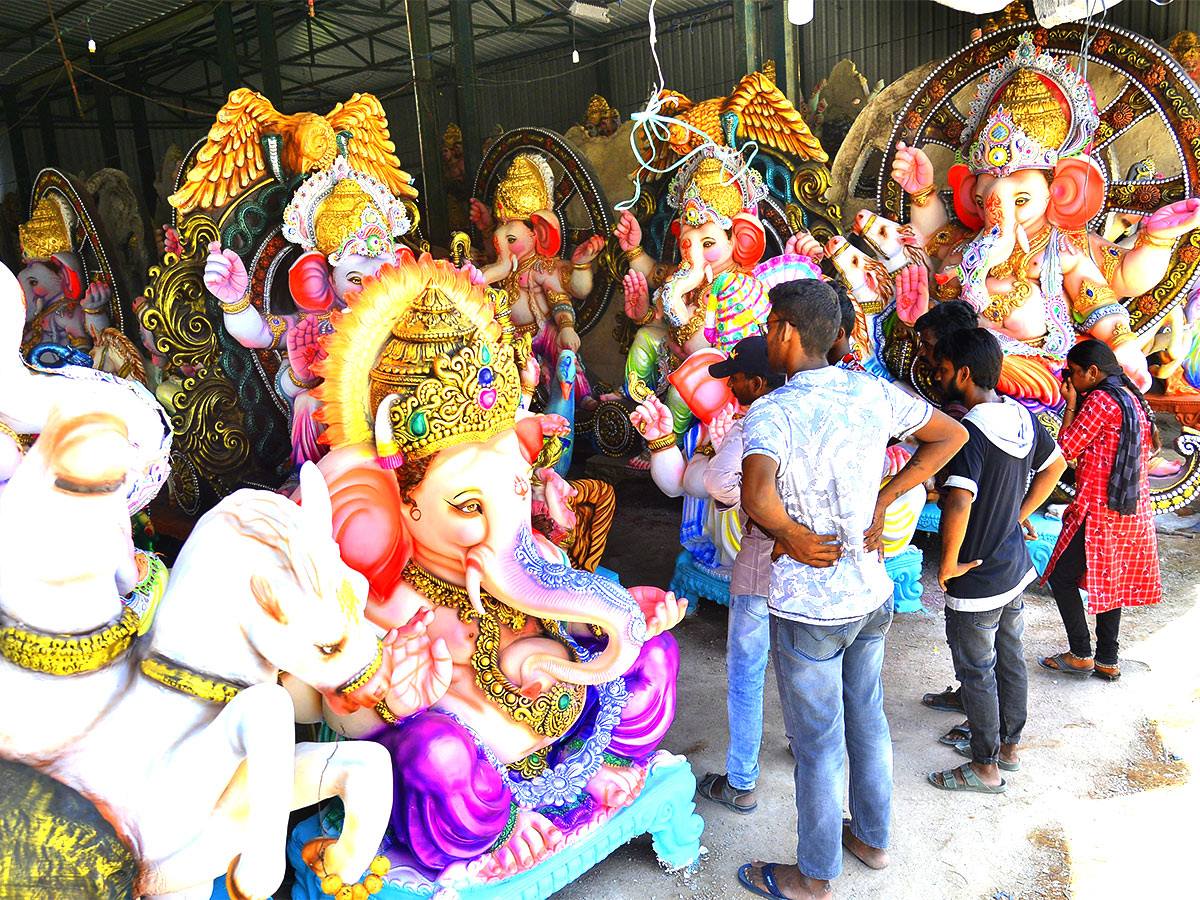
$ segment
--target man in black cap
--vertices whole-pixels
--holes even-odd
[[[774,540],[741,515],[743,534],[741,547],[734,564],[730,586],[727,640],[727,708],[730,737],[727,753],[725,774],[708,773],[697,787],[700,795],[744,815],[754,811],[757,805],[755,794],[762,729],[763,687],[770,643],[767,596]],[[728,378],[729,387],[744,411],[731,417],[719,412],[709,431],[717,451],[705,470],[704,485],[711,495],[723,508],[739,506],[742,462],[742,416],[754,401],[783,384],[783,377],[770,372],[764,336],[752,336],[739,341],[732,349],[728,359],[710,366],[709,373],[715,378]]]

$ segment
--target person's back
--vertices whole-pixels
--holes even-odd
[[[756,403],[746,418],[747,453],[762,453],[778,462],[776,481],[788,515],[817,534],[835,534],[843,552],[834,567],[813,568],[784,555],[775,563],[771,590],[773,612],[797,620],[831,624],[860,616],[876,608],[893,586],[877,553],[864,549],[864,534],[872,524],[888,443],[893,434],[904,436],[926,423],[929,406],[880,380],[831,366],[797,372],[785,385]],[[779,439],[755,440],[753,435],[768,432]]]
[[[742,885],[769,896],[822,896],[841,869],[842,845],[871,868],[887,866],[893,774],[890,734],[883,708],[881,673],[885,636],[891,621],[891,585],[881,560],[883,516],[889,503],[933,473],[963,443],[965,430],[923,402],[878,379],[829,366],[828,355],[839,329],[840,310],[834,289],[818,281],[796,281],[773,287],[767,335],[768,359],[772,370],[789,373],[787,384],[756,402],[745,419],[741,501],[750,519],[775,538],[776,559],[772,567],[769,592],[771,638],[784,722],[794,752],[798,833],[797,865],[747,863],[737,873]],[[879,484],[889,438],[915,435],[919,449],[882,491]],[[844,824],[842,814],[848,760],[851,821]]]

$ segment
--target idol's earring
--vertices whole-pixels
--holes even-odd
[[[411,509],[410,513],[410,517],[415,521],[419,521],[421,517],[421,512],[419,508],[414,504]]]

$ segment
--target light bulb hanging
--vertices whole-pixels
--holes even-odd
[[[577,65],[580,61],[580,56],[578,50],[573,48],[572,53],[572,62]]]
[[[90,17],[86,17],[86,22],[88,33],[88,37],[87,46],[88,52],[93,54],[97,52],[97,44],[92,36],[90,28]]]

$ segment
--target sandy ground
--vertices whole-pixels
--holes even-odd
[[[954,682],[941,611],[943,603],[929,563],[937,538],[919,538],[926,552],[924,612],[898,615],[888,637],[884,670],[885,700],[895,751],[892,864],[886,871],[872,872],[848,854],[833,894],[847,898],[1102,898],[1125,896],[1197,896],[1189,858],[1200,830],[1200,789],[1189,777],[1188,762],[1200,759],[1200,739],[1195,724],[1200,702],[1199,546],[1188,537],[1162,536],[1160,545],[1166,600],[1161,606],[1127,611],[1122,622],[1123,679],[1113,685],[1096,679],[1066,682],[1038,668],[1035,657],[1066,648],[1054,600],[1040,588],[1027,594],[1026,657],[1030,667],[1030,715],[1022,751],[1023,771],[1007,774],[1010,789],[1002,796],[945,794],[926,784],[925,774],[963,761],[935,739],[962,718],[925,709],[918,698]],[[744,817],[699,799],[707,857],[689,878],[662,872],[645,836],[621,849],[556,896],[562,900],[655,900],[749,896],[736,881],[737,866],[756,858],[794,863],[796,838],[791,756],[784,734],[773,668],[768,669],[758,812]],[[726,739],[724,650],[726,609],[706,602],[675,631],[682,655],[677,718],[663,746],[689,758],[696,774],[723,770]],[[678,548],[679,501],[664,499],[648,482],[628,482],[619,488],[617,511],[604,564],[620,573],[625,582],[667,585]]]

